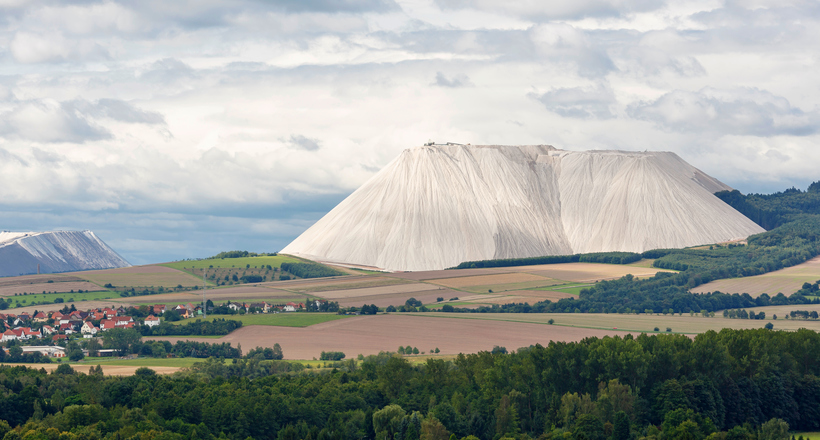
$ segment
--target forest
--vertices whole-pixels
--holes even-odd
[[[812,331],[730,330],[712,331],[691,338],[681,335],[648,335],[583,339],[575,343],[556,343],[458,356],[453,360],[430,359],[415,366],[398,355],[388,353],[335,363],[333,370],[305,370],[301,365],[267,360],[262,356],[225,363],[213,358],[171,376],[161,376],[144,367],[131,377],[104,377],[101,370],[91,367],[89,374],[76,373],[64,363],[53,373],[21,367],[0,367],[0,416],[0,435],[6,440],[39,439],[250,439],[465,440],[533,439],[638,440],[770,440],[788,438],[788,430],[820,430],[820,335]]]

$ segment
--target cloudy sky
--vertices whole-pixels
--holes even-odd
[[[72,1],[0,0],[0,230],[91,229],[134,264],[207,256],[222,250],[241,249],[262,252],[278,251],[403,150],[430,141],[481,144],[549,144],[566,150],[607,149],[674,151],[695,166],[743,192],[771,192],[820,180],[820,3],[812,0],[747,0],[668,2],[657,0],[208,0]]]

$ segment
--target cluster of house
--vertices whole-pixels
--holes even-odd
[[[86,338],[91,338],[99,332],[117,328],[133,328],[136,323],[134,318],[126,315],[126,310],[122,307],[118,309],[107,308],[85,311],[73,311],[69,313],[64,313],[57,311],[48,313],[40,312],[32,316],[24,312],[17,315],[11,313],[5,314],[0,313],[0,319],[14,327],[6,330],[2,335],[0,342],[12,340],[25,340],[35,338],[51,337],[54,342],[67,338],[67,335],[79,332]],[[145,318],[144,324],[150,326],[159,325],[160,319],[155,316],[165,312],[166,305],[155,305],[150,307],[152,314]],[[45,323],[50,321],[52,323],[33,329],[31,323]],[[94,321],[99,321],[99,326],[95,325]]]
[[[293,312],[305,308],[304,303],[289,302],[285,304],[269,304],[265,302],[255,303],[232,303],[228,302],[227,307],[237,312],[244,309],[246,313],[250,313],[253,310],[257,310],[263,313]],[[324,300],[317,300],[317,307],[319,302]]]
[[[68,335],[79,332],[86,338],[90,338],[101,332],[115,328],[133,328],[137,323],[133,317],[128,316],[125,308],[121,307],[117,309],[109,308],[99,308],[94,310],[63,313],[59,311],[51,312],[39,312],[32,316],[25,312],[16,315],[12,313],[4,314],[0,313],[0,319],[12,326],[3,333],[0,342],[50,337],[56,342],[62,339],[66,339]],[[289,302],[285,304],[269,304],[265,302],[253,303],[234,303],[228,302],[227,307],[237,312],[244,309],[245,313],[256,312],[266,313],[293,312],[305,308],[304,303]],[[171,309],[184,318],[191,318],[203,314],[202,306],[189,303],[177,305]],[[149,326],[155,326],[161,324],[158,316],[163,314],[167,309],[167,305],[159,304],[149,306],[149,316],[144,319],[143,324]],[[36,328],[32,328],[31,323],[47,323],[50,319],[51,324],[46,324]],[[317,300],[317,308],[323,300]],[[95,325],[95,321],[99,321],[99,326]]]

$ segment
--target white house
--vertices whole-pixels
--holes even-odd
[[[156,326],[160,324],[160,319],[157,317],[152,316],[154,315],[149,315],[144,321],[144,325],[151,327]]]
[[[100,330],[96,327],[95,327],[91,321],[85,321],[82,327],[81,328],[81,333],[83,334],[84,338],[90,338],[94,336]]]

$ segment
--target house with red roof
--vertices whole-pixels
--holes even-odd
[[[156,326],[160,324],[160,320],[159,318],[152,315],[149,315],[144,321],[144,325],[151,327]]]
[[[49,319],[48,318],[46,314],[42,312],[39,312],[34,315],[33,320],[35,322],[45,322]]]
[[[97,334],[99,330],[91,321],[85,321],[81,329],[81,333],[82,333],[84,338],[90,338]]]
[[[0,337],[0,342],[4,342],[18,339],[18,338],[17,334],[10,329],[8,329],[3,333],[1,339]]]

